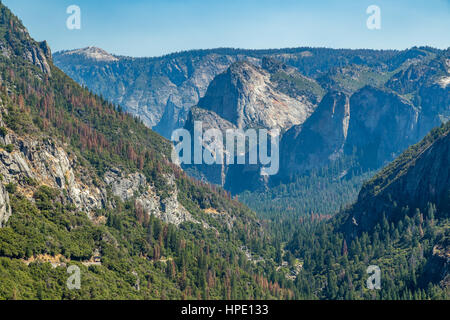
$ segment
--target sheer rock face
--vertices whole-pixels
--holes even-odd
[[[67,154],[62,146],[58,145],[53,141],[47,138],[43,141],[39,141],[28,138],[19,137],[12,132],[0,139],[3,145],[10,144],[14,146],[14,150],[11,153],[3,149],[0,150],[0,174],[2,175],[4,184],[12,183],[17,184],[19,189],[31,199],[33,194],[33,188],[26,182],[34,181],[39,185],[44,185],[64,191],[66,200],[76,206],[80,211],[91,212],[96,209],[101,208],[105,203],[105,191],[95,186],[87,179],[82,179],[83,173],[75,169],[78,164],[75,157]]]
[[[376,169],[393,160],[411,145],[417,142],[422,138],[433,128],[445,121],[445,114],[450,112],[450,106],[445,105],[450,95],[439,94],[435,95],[430,94],[423,101],[434,99],[439,100],[434,102],[426,102],[422,108],[416,107],[413,103],[393,91],[366,86],[356,92],[350,97],[343,93],[331,92],[325,96],[312,116],[302,126],[295,126],[284,135],[281,144],[281,167],[284,175],[302,172],[328,164],[344,155],[354,156],[363,170]]]
[[[199,101],[205,94],[212,80],[218,75],[224,72],[234,63],[238,61],[249,61],[255,65],[261,65],[262,54],[257,55],[250,52],[242,53],[232,50],[228,53],[218,50],[207,52],[190,52],[156,58],[133,58],[114,56],[98,48],[87,48],[56,53],[54,57],[55,64],[76,81],[107,98],[112,102],[120,105],[128,112],[138,116],[143,120],[145,124],[169,139],[174,129],[183,127],[191,107],[197,105]]]
[[[433,128],[450,119],[450,60],[447,52],[423,57],[419,59],[416,54],[425,54],[411,49],[412,56],[405,56],[404,67],[388,80],[384,89],[372,86],[366,86],[355,91],[350,97],[348,105],[348,116],[344,117],[347,124],[342,127],[341,116],[327,114],[323,112],[325,105],[331,111],[330,93],[326,95],[313,115],[301,126],[295,126],[284,135],[282,142],[282,173],[291,174],[318,167],[339,156],[339,146],[344,142],[343,154],[350,156],[355,155],[362,169],[377,169],[393,159],[409,146],[417,142],[422,138]],[[313,122],[318,130],[311,129]],[[341,130],[347,126],[348,130]]]
[[[436,74],[427,81],[418,90],[418,98],[422,107],[423,113],[420,119],[421,130],[424,131],[431,125],[436,126],[443,122],[450,120],[450,55],[448,54],[436,62],[438,71],[436,71]]]
[[[163,136],[170,138],[174,130],[179,128],[183,128],[186,121],[188,117],[189,112],[189,108],[184,106],[182,100],[177,96],[171,95],[168,100],[165,108],[161,118],[158,124],[154,128],[157,132],[161,132]]]
[[[450,50],[432,59],[427,59],[416,61],[407,68],[396,73],[385,85],[401,94],[413,96],[412,102],[422,110],[419,119],[419,133],[422,137],[434,127],[439,125],[443,122],[450,120]]]
[[[26,46],[23,50],[23,58],[39,68],[42,72],[50,76],[51,72],[49,64],[49,60],[52,60],[50,49],[45,41],[38,44],[38,46]],[[0,54],[6,57],[9,57],[14,54],[13,47],[6,43],[0,41]]]
[[[194,107],[189,111],[189,115],[185,124],[185,129],[191,133],[192,140],[194,137],[194,122],[198,121],[202,123],[202,127],[203,133],[210,129],[219,129],[223,134],[225,140],[225,133],[227,129],[238,129],[235,125],[229,121],[221,117],[213,111],[203,109],[198,107]],[[201,164],[184,165],[183,168],[200,180],[223,186],[225,185],[228,168],[225,164],[212,164],[214,165]],[[222,143],[223,149],[225,148]],[[194,143],[193,139],[191,143]]]
[[[163,136],[170,137],[173,130],[178,128],[182,128],[188,116],[189,111],[191,107],[197,105],[198,102],[205,94],[211,81],[218,75],[225,71],[230,65],[236,61],[243,59],[243,56],[223,56],[216,54],[209,54],[203,57],[193,57],[191,61],[183,61],[173,60],[173,68],[170,64],[166,67],[170,75],[174,73],[174,68],[179,73],[178,79],[171,79],[172,84],[167,92],[168,96],[161,96],[159,100],[163,101],[167,101],[163,109],[155,127],[155,131],[160,132]],[[182,64],[187,63],[187,65]]]
[[[314,113],[311,117],[307,119],[303,125],[295,126],[288,131],[283,137],[281,144],[280,156],[283,170],[282,174],[286,176],[293,172],[299,172],[308,170],[325,164],[336,159],[342,154],[347,135],[350,117],[350,109],[349,98],[346,94],[338,92],[331,92],[324,97]]]
[[[197,105],[200,99],[204,96],[211,81],[237,61],[249,61],[272,74],[282,72],[284,76],[294,76],[301,82],[312,84],[319,91],[323,90],[315,81],[299,75],[299,71],[303,74],[317,79],[336,67],[345,68],[348,72],[338,75],[343,80],[341,88],[331,87],[350,94],[360,89],[359,85],[348,91],[348,86],[355,82],[374,85],[372,77],[379,78],[381,87],[389,77],[386,73],[395,70],[405,70],[402,65],[418,65],[422,61],[429,61],[428,56],[434,55],[437,50],[418,48],[397,52],[392,51],[350,50],[338,50],[318,48],[308,48],[269,50],[244,50],[222,49],[203,50],[183,52],[155,58],[132,58],[112,55],[101,49],[92,47],[83,49],[54,53],[55,64],[76,81],[86,86],[114,103],[119,104],[127,111],[140,117],[146,124],[169,139],[174,129],[183,127],[191,107]],[[304,99],[291,91],[299,90],[283,80],[271,82],[277,90],[301,101]],[[306,92],[307,101],[318,104],[323,94],[313,94]],[[401,90],[404,84],[408,84],[411,80],[405,79],[396,84],[394,80],[389,88]],[[440,83],[447,83],[444,77]]]
[[[281,144],[281,159],[283,174],[287,175],[306,171],[326,165],[346,154],[356,156],[363,168],[378,168],[386,162],[391,160],[409,146],[419,140],[418,123],[419,112],[413,105],[396,94],[371,87],[364,87],[350,97],[346,94],[337,92],[328,93],[322,100],[315,112],[302,126],[295,126],[284,135]]]
[[[439,125],[442,123],[450,120],[450,85],[443,84],[444,77],[428,86],[421,87],[419,90],[418,95],[421,102],[421,109],[422,111],[419,118],[419,135],[424,136],[430,129]]]
[[[393,93],[371,87],[365,87],[353,95],[350,100],[351,112],[346,148],[347,153],[352,153],[356,151],[357,155],[363,166],[371,168],[378,168],[387,162],[392,160],[401,152],[412,144],[417,142],[420,138],[417,127],[419,114],[419,110],[408,101]]]
[[[400,208],[407,206],[413,210],[417,208],[424,212],[429,202],[435,204],[443,215],[448,215],[450,208],[450,132],[448,124],[447,129],[431,142],[421,143],[412,147],[399,158],[382,171],[372,180],[365,184],[361,190],[356,203],[351,210],[344,226],[347,232],[364,231],[374,227],[376,223],[381,221],[383,214],[390,220],[397,220],[395,215],[400,214]]]
[[[240,129],[255,128],[261,128],[286,130],[293,125],[301,124],[311,115],[314,110],[314,105],[307,101],[300,101],[276,90],[275,86],[270,79],[270,74],[264,70],[248,62],[239,62],[234,64],[225,72],[216,77],[211,83],[204,97],[199,102],[197,106],[214,112]]]
[[[278,90],[276,84],[271,81],[272,74],[267,71],[248,62],[236,62],[225,72],[217,76],[211,83],[204,97],[199,102],[198,107],[191,108],[185,127],[193,134],[195,121],[200,121],[203,125],[203,132],[211,128],[220,130],[225,140],[227,129],[238,129],[242,130],[264,128],[269,130],[276,129],[284,131],[297,124],[302,124],[311,114],[315,108],[314,104],[298,91],[290,91],[291,96]],[[262,187],[267,182],[260,175],[261,166],[257,164],[230,165],[224,164],[217,164],[211,165],[202,164],[186,166],[196,177],[225,187],[233,192],[240,192],[246,189],[254,189]],[[277,73],[281,70],[286,73],[291,73],[292,69],[287,67],[283,68],[283,64],[272,62],[268,59],[264,59],[264,65],[267,69]],[[224,146],[224,155],[226,151]]]
[[[24,56],[26,59],[38,67],[41,71],[50,76],[51,72],[49,64],[47,59],[51,59],[51,55],[50,50],[46,42],[41,42],[38,47],[34,47],[34,46],[29,48],[25,51]]]
[[[220,49],[192,51],[154,58],[131,58],[115,56],[109,61],[76,53],[63,52],[55,54],[56,64],[77,81],[108,98],[112,102],[121,104],[127,111],[141,117],[145,123],[169,138],[175,128],[191,127],[194,120],[203,120],[205,130],[210,127],[225,128],[280,128],[288,131],[284,135],[280,152],[281,172],[285,175],[291,175],[327,165],[334,160],[356,155],[357,171],[377,169],[392,160],[410,145],[417,142],[434,127],[450,118],[450,64],[449,51],[430,48],[418,48],[397,52],[378,52],[354,50],[310,49],[250,51]],[[231,190],[237,185],[259,185],[259,168],[249,166],[228,168],[221,165],[197,165],[196,177],[225,186]],[[325,85],[319,80],[330,71],[334,82]],[[320,108],[314,108],[321,101]],[[110,55],[104,52],[100,56]],[[252,177],[244,174],[250,172]]]

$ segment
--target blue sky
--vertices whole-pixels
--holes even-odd
[[[47,40],[53,51],[91,46],[98,46],[112,53],[133,56],[156,56],[181,50],[226,47],[249,48],[253,49],[310,46],[341,48],[391,48],[402,49],[417,45],[428,45],[441,48],[450,47],[450,0],[239,0],[81,0],[2,0],[21,19],[36,40]],[[70,30],[66,28],[67,13],[66,8],[73,4],[81,7],[81,30]],[[378,5],[381,10],[381,30],[369,30],[366,26],[368,5]]]

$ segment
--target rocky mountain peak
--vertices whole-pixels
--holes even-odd
[[[87,59],[93,60],[99,62],[112,62],[120,60],[106,51],[100,48],[92,46],[84,48],[64,52],[63,54],[68,55],[78,55]]]
[[[217,76],[211,83],[204,97],[199,100],[198,107],[212,111],[235,125],[239,128],[258,127],[271,128],[278,128],[284,131],[294,125],[303,123],[311,114],[314,109],[313,104],[306,101],[300,101],[277,90],[271,81],[269,73],[261,68],[246,61],[233,63],[227,71]]]
[[[287,175],[297,172],[305,171],[327,163],[337,158],[343,151],[344,144],[346,140],[350,118],[350,109],[349,96],[341,92],[334,91],[326,94],[312,115],[307,119],[303,125],[298,125],[291,128],[283,137],[281,145],[283,175]]]
[[[47,41],[43,40],[45,41],[43,41],[39,43],[39,47],[40,47],[45,56],[48,60],[52,60],[52,54],[51,49],[47,42]]]
[[[36,66],[44,73],[51,76],[51,70],[50,65],[52,57],[50,48],[45,41],[40,43],[32,39],[28,33],[27,29],[22,24],[20,20],[16,17],[4,6],[0,4],[0,29],[7,31],[0,34],[0,54],[7,58],[15,58],[16,56],[20,56],[28,62]]]

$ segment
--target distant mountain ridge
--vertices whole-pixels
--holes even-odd
[[[70,75],[93,90],[113,99],[120,97],[120,102],[128,112],[141,117],[143,112],[156,123],[155,130],[169,138],[174,129],[183,127],[192,131],[194,121],[199,120],[219,124],[221,129],[232,128],[280,128],[282,132],[280,155],[280,173],[275,177],[260,179],[258,165],[236,166],[232,168],[220,165],[190,167],[188,172],[196,177],[225,187],[236,194],[248,190],[261,192],[280,183],[288,183],[304,175],[337,166],[341,169],[328,178],[336,180],[351,179],[377,170],[391,161],[412,144],[416,143],[433,128],[450,119],[449,50],[441,50],[428,47],[415,47],[407,50],[342,50],[318,48],[302,48],[262,50],[217,49],[182,52],[155,58],[134,58],[118,57],[119,61],[108,63],[85,61],[81,63],[63,53],[55,53],[55,61]],[[138,105],[144,100],[151,102],[144,107]],[[116,93],[108,92],[117,86]],[[130,92],[133,96],[126,96],[125,91]],[[116,95],[120,90],[124,95]]]
[[[283,133],[280,149],[281,168],[279,176],[284,179],[313,170],[329,166],[338,160],[347,158],[357,162],[347,170],[377,170],[391,161],[409,146],[417,142],[430,130],[448,119],[450,88],[441,84],[449,74],[448,69],[441,62],[439,72],[428,67],[446,59],[448,52],[444,54],[413,62],[408,62],[408,66],[419,64],[423,74],[428,73],[428,80],[407,96],[381,85],[377,87],[366,85],[352,93],[330,89],[324,97],[320,95],[314,96],[322,89],[315,81],[300,74],[291,67],[285,66],[267,57],[263,59],[263,66],[272,71],[266,83],[275,91],[265,91],[259,83],[262,76],[256,66],[251,68],[254,72],[246,72],[249,65],[243,62],[235,63],[224,73],[216,77],[211,83],[204,97],[200,99],[197,107],[210,111],[239,128],[281,128]],[[285,110],[282,104],[276,104],[272,113],[268,112],[271,107],[267,104],[260,104],[260,101],[269,101],[275,96],[273,92],[283,90],[310,109],[301,119],[283,126],[277,124],[284,120]],[[239,179],[233,183],[227,176],[226,170],[222,167],[222,179],[208,177],[214,170],[202,166],[202,170],[207,170],[206,180],[226,186],[236,193],[236,185],[241,187],[246,184]],[[425,95],[423,100],[420,95],[423,90],[418,88],[435,88],[434,95]],[[290,102],[287,109],[294,115],[301,107],[294,102]],[[242,176],[247,176],[244,172],[255,172],[254,165],[242,168]],[[206,121],[197,109],[193,120]],[[262,185],[258,182],[253,180],[253,189]],[[433,96],[433,100],[424,98]],[[281,97],[273,101],[282,101]],[[192,125],[186,128],[192,131]],[[259,121],[260,114],[264,121]]]
[[[234,62],[246,60],[260,66],[265,56],[295,68],[307,77],[314,78],[328,73],[331,69],[353,64],[365,66],[383,72],[394,70],[408,59],[415,58],[418,53],[407,55],[403,52],[392,50],[358,50],[315,48],[304,47],[286,49],[252,50],[225,48],[187,51],[153,58],[137,58],[114,56],[118,61],[102,61],[86,58],[86,50],[104,51],[92,48],[58,52],[54,53],[54,63],[75,80],[111,101],[123,106],[125,110],[140,117],[149,126],[166,137],[170,137],[172,130],[183,125],[190,107],[194,106],[205,93],[208,86],[214,77],[223,72]],[[430,53],[437,50],[429,48]]]

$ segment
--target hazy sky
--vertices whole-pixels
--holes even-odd
[[[253,48],[273,48],[307,46],[342,48],[396,48],[401,49],[417,45],[428,45],[441,48],[450,47],[450,0],[314,0],[310,1],[294,0],[126,0],[2,0],[21,19],[36,40],[47,40],[53,51],[91,46],[98,46],[112,53],[133,56],[155,56],[181,50],[222,47]],[[78,5],[81,10],[81,30],[69,30],[66,26],[67,15],[66,10],[69,5]],[[365,11],[369,5],[378,5],[381,10],[381,30],[369,30],[365,24],[369,15]]]

